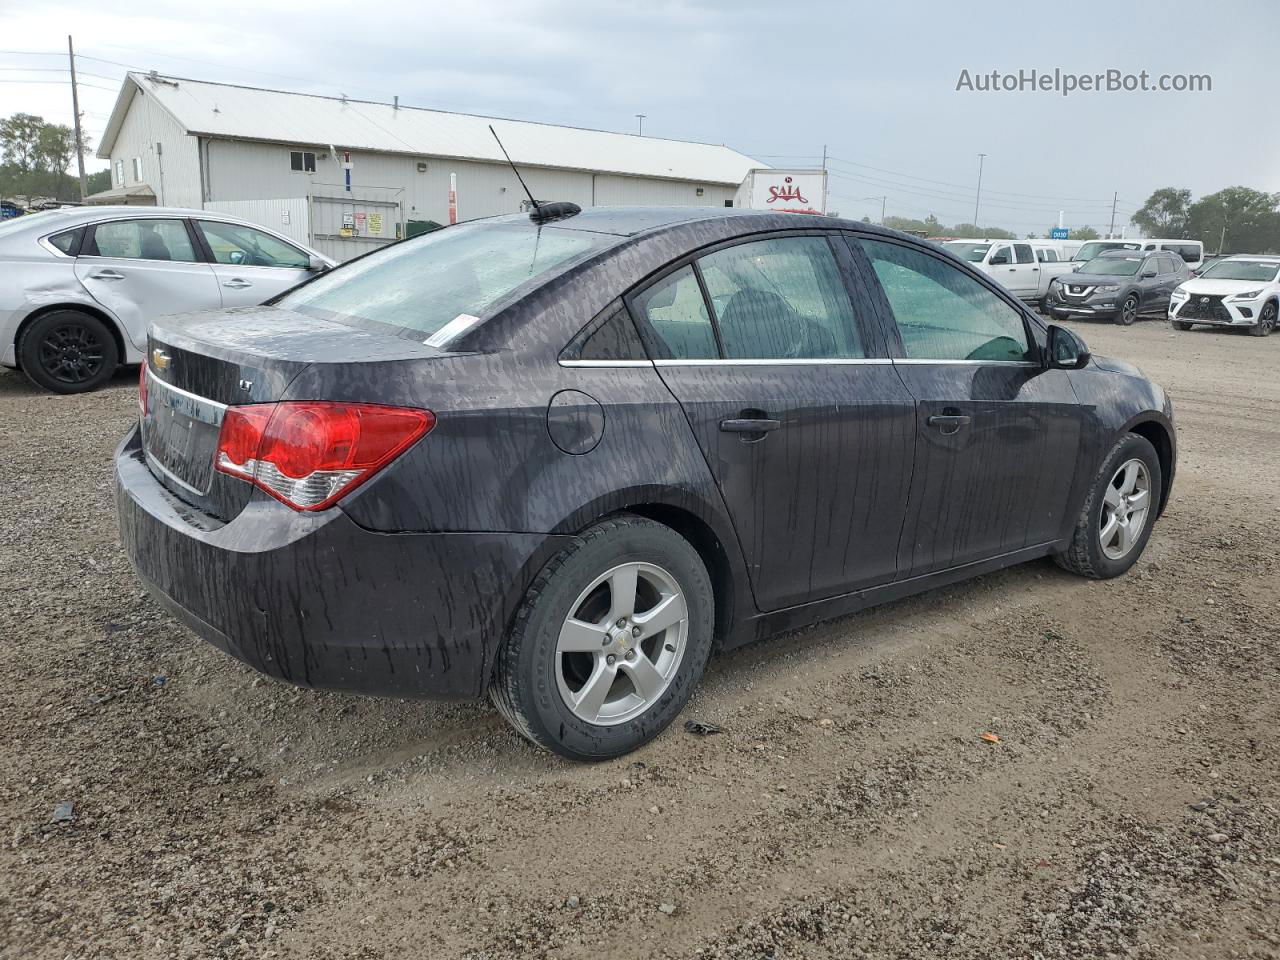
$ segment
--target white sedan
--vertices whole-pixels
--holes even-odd
[[[1190,330],[1194,324],[1245,327],[1255,336],[1267,336],[1275,329],[1280,308],[1280,256],[1232,256],[1215,262],[1198,277],[1183,283],[1173,292],[1168,315],[1176,330]]]
[[[53,210],[7,220],[0,224],[0,365],[20,368],[35,385],[60,393],[77,393],[95,389],[110,378],[119,365],[140,363],[143,358],[149,321],[159,315],[257,304],[336,264],[330,258],[260,226],[207,211],[168,208],[82,207]]]

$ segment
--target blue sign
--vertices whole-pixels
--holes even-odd
[[[1068,239],[1069,235],[1069,229],[1065,228],[1053,228],[1051,231],[1051,239],[1060,240]]]

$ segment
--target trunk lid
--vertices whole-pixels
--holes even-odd
[[[156,320],[150,328],[146,361],[148,409],[142,420],[143,447],[150,470],[171,492],[205,512],[227,521],[239,513],[253,492],[250,483],[214,471],[214,461],[223,417],[228,406],[274,402],[285,398],[289,384],[311,365],[427,359],[444,355],[441,350],[394,336],[367,332],[335,322],[269,306],[224,311],[167,316]]]

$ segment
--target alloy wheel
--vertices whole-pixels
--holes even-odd
[[[577,598],[560,630],[554,655],[557,686],[565,704],[579,718],[591,724],[606,726],[623,723],[644,713],[657,702],[679,670],[688,641],[689,615],[684,593],[672,575],[657,565],[633,561],[612,568],[595,579]]]
[[[1138,310],[1138,305],[1136,299],[1132,298],[1126,299],[1122,306],[1122,323],[1125,325],[1130,325],[1136,321]]]
[[[1118,468],[1108,484],[1104,497],[1099,526],[1099,541],[1103,552],[1110,560],[1120,560],[1130,552],[1141,537],[1150,512],[1152,493],[1150,471],[1142,460],[1135,458],[1127,461]]]
[[[91,380],[102,368],[105,358],[104,346],[94,331],[85,325],[74,323],[67,323],[52,327],[39,344],[39,359],[42,367],[50,377],[67,384],[80,384]]]
[[[1264,331],[1269,333],[1275,329],[1277,318],[1277,308],[1275,303],[1268,303],[1264,307],[1260,317],[1260,323]]]

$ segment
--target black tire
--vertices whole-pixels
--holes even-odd
[[[1139,301],[1137,295],[1131,293],[1124,300],[1115,316],[1115,323],[1126,326],[1132,325],[1138,317]]]
[[[1270,301],[1264,306],[1259,318],[1259,322],[1249,328],[1249,333],[1254,336],[1261,337],[1269,336],[1275,327],[1277,319],[1277,306],[1275,301]]]
[[[549,561],[531,585],[496,660],[489,698],[513,727],[531,742],[570,759],[596,761],[616,757],[636,749],[660,733],[680,713],[702,675],[712,647],[714,619],[714,598],[710,578],[698,553],[688,541],[664,525],[640,517],[622,516],[598,523]],[[558,671],[565,669],[557,652],[557,637],[575,602],[592,581],[618,565],[635,562],[656,565],[671,575],[684,595],[688,624],[684,652],[662,694],[638,716],[609,726],[589,722],[576,715],[561,694]]]
[[[1180,331],[1188,331],[1192,329],[1193,325],[1192,323],[1178,320],[1173,320],[1172,323],[1173,329]]]
[[[25,328],[17,345],[18,360],[26,376],[37,386],[61,394],[81,393],[97,389],[113,376],[119,364],[119,351],[114,337],[106,325],[97,317],[75,310],[56,310],[39,317]]]
[[[1162,476],[1158,454],[1150,441],[1140,435],[1129,433],[1116,442],[1104,459],[1075,525],[1071,541],[1067,549],[1053,557],[1059,566],[1076,574],[1095,579],[1106,579],[1118,576],[1130,569],[1144,551],[1156,519],[1162,487]],[[1150,481],[1150,502],[1143,528],[1126,554],[1117,560],[1107,556],[1102,547],[1100,536],[1105,496],[1113,477],[1122,465],[1133,459],[1141,460],[1148,470]]]

